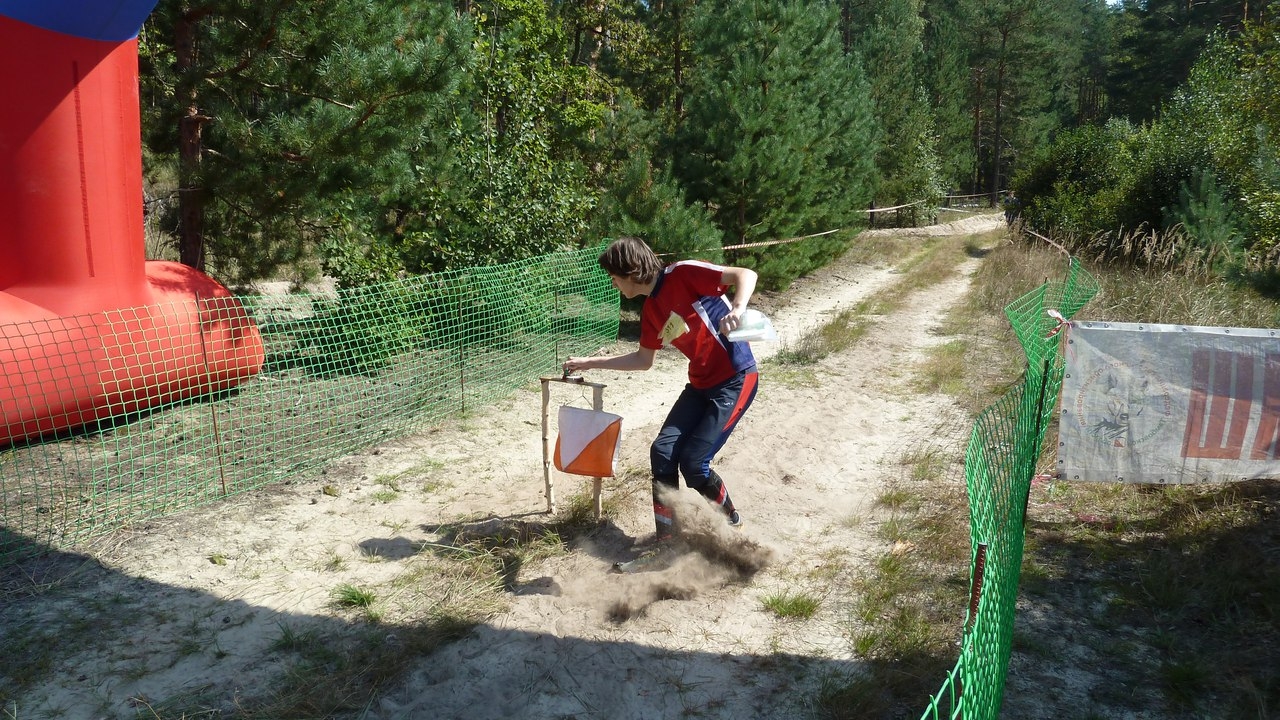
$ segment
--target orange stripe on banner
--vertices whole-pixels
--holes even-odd
[[[1268,352],[1264,365],[1263,396],[1262,409],[1255,441],[1250,458],[1256,460],[1274,460],[1279,457],[1280,443],[1280,382],[1280,356]]]

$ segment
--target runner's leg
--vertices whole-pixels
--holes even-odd
[[[708,397],[705,414],[681,444],[678,459],[680,469],[688,486],[696,490],[711,502],[716,503],[729,518],[734,519],[736,510],[723,479],[710,468],[711,463],[753,401],[758,387],[758,374],[752,369],[706,392]]]
[[[686,385],[669,412],[664,424],[651,446],[651,469],[653,477],[653,506],[658,540],[669,538],[675,530],[675,520],[673,510],[661,502],[660,493],[664,490],[679,490],[679,458],[685,442],[703,418],[708,404],[705,397],[690,385]]]

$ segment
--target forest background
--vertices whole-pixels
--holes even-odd
[[[349,287],[415,273],[517,260],[622,234],[643,235],[663,254],[730,260],[759,270],[767,288],[780,288],[838,255],[846,246],[839,235],[721,254],[720,248],[866,226],[870,209],[912,204],[906,218],[930,217],[949,194],[1016,195],[1016,209],[1035,228],[1115,256],[1135,230],[1152,233],[1158,246],[1211,255],[1218,270],[1261,281],[1272,274],[1280,229],[1280,39],[1274,2],[1230,0],[882,0],[457,0],[453,2],[162,0],[140,33],[140,69],[151,257],[174,257],[239,288],[256,279],[282,277],[302,284],[322,273]]]
[[[1092,259],[1119,259],[1173,274],[1183,266],[1273,290],[1280,223],[1280,29],[1274,17],[1280,3],[1068,0],[826,2],[821,0],[481,1],[163,2],[139,34],[150,257],[176,257],[243,291],[254,280],[285,277],[299,286],[324,273],[346,288],[416,273],[513,261],[626,233],[645,236],[664,254],[728,260],[760,270],[766,289],[782,288],[846,250],[849,233],[733,251],[722,248],[866,226],[869,209],[911,204],[917,219],[929,217],[952,194],[977,194],[994,201],[1010,188],[1024,222]],[[1179,650],[1158,668],[1168,694],[1181,699],[1208,687],[1206,702],[1220,702],[1219,675],[1261,708],[1276,686],[1242,683],[1223,658],[1268,669],[1200,617],[1204,606],[1170,591],[1154,620],[1163,629],[1178,612],[1229,647],[1214,653]],[[1168,566],[1171,589],[1188,585],[1182,554],[1202,560],[1196,570],[1229,566],[1184,551],[1191,541],[1137,557],[1131,567]],[[1027,565],[1030,598],[1058,595],[1042,557]],[[1032,553],[1069,555],[1061,539],[1039,526],[1028,530]],[[1139,525],[1112,522],[1090,495],[1073,518],[1094,517],[1088,532]],[[1126,319],[1139,303],[1115,292],[1102,317]],[[1172,285],[1138,285],[1147,297],[1178,296]],[[1212,615],[1247,629],[1234,606]],[[941,674],[932,670],[918,675],[931,691]],[[1222,322],[1250,322],[1235,312]]]

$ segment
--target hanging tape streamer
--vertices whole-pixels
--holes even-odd
[[[1051,308],[1046,310],[1046,314],[1057,321],[1055,326],[1050,331],[1046,337],[1046,339],[1051,338],[1058,334],[1062,329],[1064,327],[1068,325],[1068,322],[1060,312]]]

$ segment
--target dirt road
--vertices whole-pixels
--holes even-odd
[[[616,519],[552,559],[517,569],[504,612],[440,651],[411,663],[400,686],[382,688],[360,717],[371,720],[557,718],[804,718],[823,682],[858,672],[861,661],[852,647],[848,578],[878,551],[876,495],[904,452],[925,444],[960,448],[971,426],[947,397],[922,395],[910,387],[912,364],[943,338],[931,332],[947,308],[964,294],[979,259],[968,260],[951,279],[878,321],[869,338],[805,371],[792,371],[767,362],[773,351],[899,278],[890,266],[860,263],[854,254],[796,283],[787,292],[758,299],[780,333],[781,343],[756,345],[762,363],[760,395],[716,462],[748,524],[715,541],[757,562],[752,572],[697,557],[669,572],[624,577],[608,572],[613,561],[628,558],[652,530],[646,467],[648,443],[684,382],[683,357],[666,350],[648,373],[590,373],[588,378],[607,383],[605,406],[625,417],[621,480],[606,485],[606,496],[618,507]],[[102,617],[119,616],[123,639],[88,643],[50,673],[53,681],[23,695],[16,715],[23,720],[132,717],[146,705],[181,697],[216,707],[269,690],[269,680],[292,661],[278,650],[281,626],[302,619],[348,631],[354,622],[333,609],[332,590],[338,583],[397,589],[416,547],[443,541],[445,526],[488,520],[504,523],[544,519],[539,392],[535,385],[485,412],[333,464],[322,481],[340,492],[323,494],[318,483],[299,484],[123,532],[98,548],[105,567],[23,612],[20,622],[57,624],[73,608],[96,603]],[[785,593],[808,593],[822,600],[810,620],[780,620],[761,600]],[[998,214],[917,232],[975,234],[1001,226]],[[558,476],[561,493],[578,492],[588,480]],[[67,638],[105,631],[90,626],[58,635]],[[572,388],[559,387],[556,402],[576,401]],[[399,643],[394,622],[387,622],[385,643]],[[386,590],[393,620],[397,590]]]

